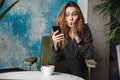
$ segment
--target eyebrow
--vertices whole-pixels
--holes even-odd
[[[74,11],[72,13],[76,12],[78,11]],[[70,12],[66,12],[64,13],[68,13]]]

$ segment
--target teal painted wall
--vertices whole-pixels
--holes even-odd
[[[70,0],[21,0],[5,15],[5,17],[1,20],[0,21],[0,69],[7,68],[11,68],[18,67],[24,69],[26,69],[26,65],[24,64],[24,60],[25,58],[30,56],[34,56],[38,57],[38,59],[37,64],[34,64],[34,67],[32,67],[35,71],[39,64],[39,59],[41,47],[41,40],[42,36],[50,34],[51,28],[52,25],[55,17],[59,11],[59,10],[64,3]],[[6,8],[14,2],[17,0],[6,0],[5,3],[0,11],[0,13]],[[77,0],[71,0],[72,1],[77,2]]]

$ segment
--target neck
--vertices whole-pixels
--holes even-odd
[[[69,33],[68,33],[71,38],[73,39],[75,37],[76,33],[75,28],[70,28],[70,29]]]

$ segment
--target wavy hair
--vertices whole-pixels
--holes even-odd
[[[69,30],[69,26],[68,28],[66,20],[65,18],[66,8],[71,7],[75,7],[77,11],[78,15],[78,19],[76,23],[76,27],[75,27],[78,35],[79,34],[81,33],[82,35],[82,30],[84,26],[83,27],[84,22],[84,18],[80,8],[75,2],[70,1],[70,2],[65,3],[60,10],[60,11],[56,18],[55,17],[54,25],[60,26],[61,30],[64,35],[68,34]],[[64,47],[66,42],[66,40],[62,41],[62,47]]]
[[[76,26],[77,30],[76,28],[77,32],[77,33],[81,33],[84,22],[84,18],[80,8],[75,2],[70,1],[70,2],[67,3],[63,5],[61,9],[54,22],[54,25],[60,26],[61,29],[64,35],[65,33],[65,36],[68,32],[69,30],[69,26],[68,28],[67,23],[65,19],[66,8],[71,7],[75,7],[77,11],[78,15],[78,19],[76,24],[78,24]]]

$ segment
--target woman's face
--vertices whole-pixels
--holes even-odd
[[[78,13],[76,8],[74,7],[68,7],[66,8],[65,17],[66,21],[68,26],[72,28],[73,27],[74,27],[76,22],[78,18]]]

